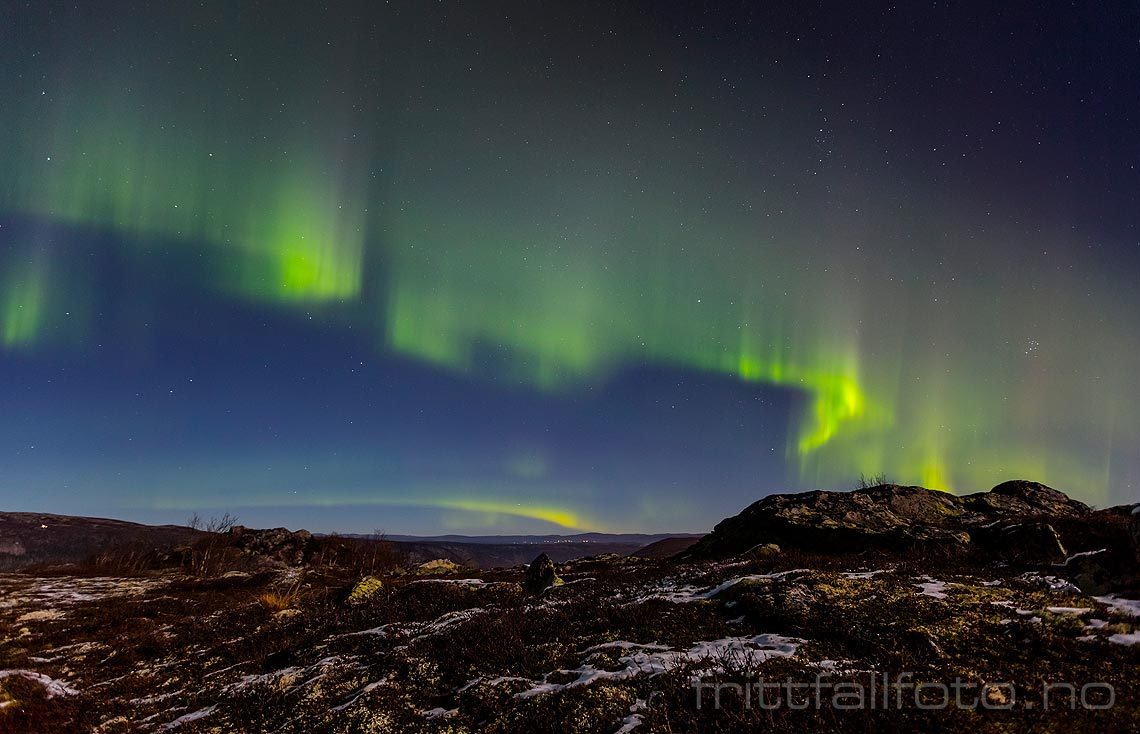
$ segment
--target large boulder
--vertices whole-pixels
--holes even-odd
[[[1130,516],[1131,520],[1130,525],[1130,533],[1134,556],[1135,560],[1140,564],[1140,503],[1132,509]]]
[[[680,558],[721,558],[739,554],[759,545],[774,543],[784,547],[820,552],[844,552],[874,549],[897,551],[920,548],[955,554],[973,547],[976,540],[989,549],[1010,548],[1017,542],[1024,556],[1044,560],[1063,560],[1066,555],[1055,530],[1043,521],[1052,518],[1068,518],[1088,516],[1090,508],[1045,485],[1021,480],[1002,483],[990,491],[961,497],[916,486],[880,485],[847,492],[821,491],[772,495],[756,502],[734,517],[726,518]],[[1029,521],[1033,521],[1021,529],[1003,530]]]
[[[524,574],[523,589],[529,593],[537,595],[541,594],[551,587],[557,586],[563,583],[562,579],[558,577],[555,565],[546,553],[541,553],[529,566]]]

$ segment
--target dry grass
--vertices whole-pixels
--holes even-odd
[[[287,592],[268,591],[260,594],[257,598],[257,602],[265,609],[272,612],[276,612],[296,607],[301,598],[299,593],[286,591]]]

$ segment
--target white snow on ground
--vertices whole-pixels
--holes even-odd
[[[600,680],[624,680],[641,674],[656,675],[673,669],[683,664],[701,665],[709,672],[723,671],[726,662],[741,666],[753,665],[771,658],[793,656],[803,640],[773,634],[766,634],[753,637],[737,637],[695,643],[688,651],[640,651],[618,658],[625,666],[617,671],[601,670],[588,663],[575,669],[555,671],[562,674],[578,674],[577,678],[567,683],[540,683],[527,690],[515,694],[515,698],[526,698],[590,684]],[[647,650],[661,646],[641,646]]]
[[[444,718],[450,717],[458,713],[458,709],[446,709],[441,707],[437,707],[432,709],[421,712],[422,716],[429,719]]]
[[[1068,557],[1063,563],[1058,565],[1067,566],[1074,560],[1079,558],[1093,556],[1107,552],[1107,549],[1100,549],[1100,550],[1080,552]]]
[[[388,678],[383,679],[367,684],[348,701],[346,703],[333,707],[331,711],[341,711],[349,707],[364,695],[378,687],[388,685]]]
[[[1109,595],[1092,597],[1097,601],[1110,607],[1111,611],[1140,617],[1140,600],[1134,600],[1122,598],[1115,595]]]
[[[877,570],[873,570],[854,572],[844,572],[841,575],[850,580],[871,580],[875,575],[889,572],[894,569],[879,569]]]
[[[1111,635],[1108,639],[1112,643],[1120,644],[1129,646],[1140,643],[1140,632],[1126,633],[1128,634],[1120,633]]]
[[[703,593],[699,594],[697,598],[706,599],[711,599],[728,589],[742,582],[763,581],[768,581],[783,578],[793,574],[810,573],[810,569],[793,569],[785,571],[768,574],[760,574],[748,575],[731,579],[724,582]]]
[[[699,587],[691,585],[677,585],[673,582],[668,581],[656,587],[647,594],[634,599],[630,604],[635,604],[657,599],[680,603],[703,601],[714,598],[728,589],[745,582],[761,582],[784,578],[794,574],[812,573],[810,569],[799,568],[768,574],[755,574],[731,578],[711,588],[704,590]]]
[[[216,705],[212,705],[191,713],[182,716],[160,727],[160,730],[170,730],[178,728],[185,724],[193,722],[206,717],[212,714],[216,708]]]
[[[46,697],[51,698],[58,696],[66,696],[77,695],[78,691],[63,682],[34,671],[22,669],[11,669],[7,670],[0,670],[0,679],[11,677],[22,677],[39,683],[44,689]]]
[[[69,607],[79,603],[106,598],[138,595],[166,584],[168,580],[141,578],[77,577],[54,577],[49,579],[37,578],[30,583],[26,577],[7,576],[0,579],[0,609],[7,608],[57,609]]]
[[[473,578],[450,579],[440,578],[433,578],[431,579],[421,579],[410,582],[412,584],[427,584],[438,583],[469,586],[484,586],[488,584],[481,579]]]
[[[622,726],[614,734],[627,734],[643,723],[643,719],[640,713],[648,708],[647,702],[643,699],[638,699],[629,707],[630,715],[623,718]]]
[[[946,594],[947,582],[934,579],[929,576],[918,577],[921,583],[913,584],[920,589],[919,594],[938,599],[946,599],[948,595]]]
[[[1018,577],[1019,580],[1054,591],[1058,591],[1076,594],[1081,594],[1080,589],[1068,581],[1054,576],[1047,576],[1034,572],[1028,572]]]
[[[485,608],[475,607],[447,613],[433,621],[424,624],[418,628],[419,634],[412,638],[412,642],[437,634],[448,628],[467,621],[476,616],[486,613]]]
[[[1066,614],[1078,616],[1081,616],[1092,611],[1092,608],[1078,607],[1047,607],[1046,610],[1053,614],[1062,615]]]
[[[613,641],[592,646],[583,651],[582,654],[586,654],[605,649],[621,649],[625,650],[632,649],[650,649],[663,651],[671,649],[667,646],[652,643],[646,644],[627,641]]]

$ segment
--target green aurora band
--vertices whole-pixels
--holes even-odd
[[[1070,256],[1065,229],[984,225],[983,207],[933,186],[903,202],[899,191],[916,185],[904,173],[874,181],[852,172],[825,187],[793,163],[803,152],[790,132],[808,113],[755,124],[747,135],[772,147],[771,166],[751,171],[712,133],[676,140],[651,104],[606,110],[623,132],[568,101],[548,100],[541,115],[510,95],[484,105],[462,96],[443,112],[416,78],[383,83],[375,110],[345,102],[345,89],[372,89],[358,79],[319,84],[322,50],[306,48],[278,68],[244,70],[257,94],[211,95],[197,54],[174,48],[171,69],[134,72],[111,53],[46,82],[20,83],[0,113],[0,130],[10,142],[0,153],[0,211],[114,234],[129,258],[159,243],[188,253],[197,264],[191,275],[204,292],[301,313],[324,310],[335,324],[370,329],[377,347],[480,379],[514,381],[538,390],[570,393],[603,382],[628,365],[654,363],[731,375],[744,382],[784,387],[804,395],[802,415],[786,446],[795,484],[841,486],[864,471],[950,491],[976,491],[1011,477],[1037,478],[1103,505],[1116,485],[1137,481],[1124,448],[1140,441],[1140,410],[1134,383],[1140,346],[1126,314],[1137,308],[1132,290]],[[54,341],[82,350],[93,284],[41,243],[0,260],[0,349],[31,354]],[[595,525],[589,507],[557,507],[544,500],[520,513],[568,526]],[[426,505],[511,513],[518,496],[423,499]],[[288,109],[265,90],[287,85]],[[640,143],[629,149],[628,127],[638,126]],[[529,125],[538,129],[526,146],[518,144]],[[82,68],[118,69],[117,73],[83,74]]]

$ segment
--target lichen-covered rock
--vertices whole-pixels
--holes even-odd
[[[354,606],[370,602],[383,590],[384,586],[383,582],[379,579],[373,576],[366,576],[358,581],[350,592],[346,600],[347,604]]]
[[[419,564],[414,570],[414,575],[437,575],[452,574],[461,572],[465,569],[460,565],[450,560],[441,558],[432,560]]]

